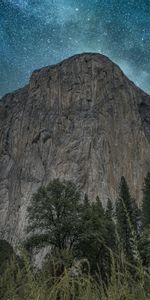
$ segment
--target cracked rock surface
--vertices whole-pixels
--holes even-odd
[[[26,210],[32,195],[41,184],[47,184],[51,179],[56,178],[71,180],[77,184],[83,192],[87,192],[92,202],[98,194],[105,206],[108,197],[115,201],[119,181],[123,174],[126,178],[136,200],[141,201],[141,189],[144,176],[150,169],[150,96],[145,93],[133,84],[123,73],[120,68],[103,55],[91,53],[84,53],[71,57],[56,65],[49,66],[33,72],[28,85],[21,89],[4,96],[0,102],[0,236],[13,244],[25,237],[25,227],[27,223]]]

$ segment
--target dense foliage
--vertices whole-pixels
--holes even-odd
[[[121,180],[120,185],[119,196],[116,203],[116,212],[117,230],[119,238],[120,245],[124,252],[127,258],[130,262],[134,263],[134,250],[133,250],[135,246],[137,235],[137,226],[138,228],[137,219],[137,214],[136,216],[137,210],[136,204],[135,202],[131,197],[127,183],[124,177],[122,177]]]
[[[90,202],[87,195],[85,195],[84,201],[81,201],[81,196],[75,185],[73,183],[65,181],[61,182],[57,179],[51,182],[47,187],[41,187],[35,195],[33,195],[31,205],[28,209],[29,223],[27,230],[30,235],[25,244],[27,249],[37,249],[47,245],[51,245],[51,253],[58,251],[67,249],[67,250],[72,252],[74,259],[79,259],[86,258],[89,262],[91,268],[91,272],[94,273],[100,271],[106,278],[108,271],[108,267],[107,262],[110,255],[108,247],[115,251],[115,229],[114,222],[112,218],[112,206],[109,199],[106,215],[99,197],[96,198],[95,202]]]
[[[46,245],[50,245],[54,248],[63,249],[69,248],[71,249],[74,245],[78,236],[79,232],[81,215],[80,208],[80,194],[76,187],[73,183],[69,182],[61,182],[57,179],[51,182],[47,187],[40,187],[37,193],[33,195],[31,206],[28,208],[29,224],[27,231],[33,235],[28,240],[26,244],[29,248],[38,247],[43,247]]]
[[[144,180],[143,195],[142,214],[141,224],[142,228],[140,244],[144,267],[145,265],[150,272],[150,173],[148,173]]]
[[[150,173],[148,173],[146,177],[145,176],[143,191],[143,197],[142,214],[142,224],[144,229],[150,227]]]
[[[1,275],[4,271],[6,267],[7,263],[9,263],[12,258],[15,254],[12,247],[8,242],[4,240],[0,240],[0,273]]]
[[[72,182],[65,181],[53,180],[47,187],[40,187],[36,194],[33,195],[30,207],[28,209],[28,218],[29,222],[27,227],[28,237],[24,244],[26,250],[21,253],[22,260],[12,254],[14,249],[4,241],[0,241],[0,257],[1,261],[0,286],[0,299],[67,299],[95,299],[108,300],[135,299],[146,300],[150,299],[149,290],[150,279],[149,275],[150,261],[150,174],[148,173],[144,181],[143,194],[143,203],[140,211],[130,193],[128,185],[124,177],[121,178],[119,192],[115,208],[109,198],[105,209],[98,196],[93,202],[86,194],[83,200],[79,190]],[[32,263],[31,256],[47,245],[50,247],[50,251],[46,258],[41,270],[35,271]]]

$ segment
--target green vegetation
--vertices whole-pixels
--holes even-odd
[[[57,179],[51,182],[47,187],[43,187],[39,188],[38,192],[33,196],[31,205],[28,209],[29,221],[29,225],[27,229],[28,233],[32,232],[31,238],[29,238],[26,244],[27,248],[39,247],[43,247],[47,245],[51,245],[55,249],[59,249],[59,250],[68,248],[72,250],[72,248],[76,242],[79,233],[80,223],[81,215],[80,208],[80,194],[76,187],[73,183],[69,182],[61,182]]]
[[[0,279],[0,299],[7,300],[9,299],[14,300],[69,300],[75,299],[76,300],[140,300],[150,300],[150,293],[148,284],[150,279],[143,271],[142,269],[135,269],[135,273],[140,274],[136,280],[131,275],[127,269],[126,262],[122,256],[122,266],[118,265],[117,261],[112,255],[111,264],[111,269],[109,282],[106,286],[100,277],[98,278],[93,278],[88,270],[85,274],[81,268],[87,264],[87,270],[88,268],[88,264],[85,260],[79,261],[73,268],[67,267],[68,253],[60,253],[55,257],[50,257],[40,271],[34,271],[27,255],[28,254],[22,253],[24,264],[21,269],[15,260],[12,261],[6,270],[4,274]],[[67,259],[66,263],[66,267],[61,275],[56,275],[58,269],[61,265],[62,258]]]
[[[145,176],[143,191],[143,198],[142,213],[142,217],[141,224],[142,228],[140,244],[141,254],[143,259],[143,263],[145,267],[149,270],[150,270],[150,173],[148,173],[146,177]]]
[[[7,263],[9,263],[10,262],[12,258],[15,254],[12,247],[8,242],[4,240],[0,240],[0,275],[3,274],[4,271],[6,267]]]
[[[0,269],[0,299],[4,300],[11,299],[20,300],[31,299],[46,300],[50,299],[71,300],[75,299],[96,300],[146,300],[150,299],[150,276],[149,272],[150,262],[150,215],[146,212],[150,212],[150,173],[145,177],[143,192],[143,202],[141,214],[136,206],[135,201],[131,197],[127,183],[124,177],[121,178],[119,193],[115,209],[109,198],[105,210],[98,196],[93,203],[86,194],[83,201],[79,189],[73,183],[66,181],[53,180],[47,187],[40,187],[36,194],[33,195],[30,207],[28,209],[28,217],[29,221],[27,229],[28,238],[24,243],[22,250],[20,252],[20,258],[14,255],[12,247],[6,241],[0,241],[0,260],[1,264]],[[32,256],[37,252],[47,245],[51,248],[43,263],[42,269],[36,269],[32,262]]]
[[[137,209],[135,202],[131,197],[127,183],[124,177],[121,178],[119,196],[117,202],[116,201],[116,206],[117,230],[119,238],[119,242],[122,250],[123,250],[125,255],[128,260],[129,261],[134,264],[135,263],[134,258],[134,249],[136,245],[137,233],[137,219],[136,215]]]
[[[143,191],[143,197],[142,214],[142,221],[143,227],[144,229],[149,227],[150,225],[150,173],[148,173],[146,177],[145,176]]]

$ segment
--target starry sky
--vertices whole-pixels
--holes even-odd
[[[107,56],[120,66],[126,75],[145,91],[150,93],[150,0],[73,0],[0,0],[0,95],[3,95],[26,84],[33,70],[44,66],[56,63],[76,53],[87,52],[98,52]]]

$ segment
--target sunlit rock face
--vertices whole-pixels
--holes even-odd
[[[123,174],[126,178],[136,200],[141,201],[141,188],[146,171],[150,171],[150,97],[134,85],[122,72],[119,68],[106,57],[99,54],[86,53],[72,57],[56,65],[50,66],[34,71],[28,85],[17,91],[3,97],[0,103],[0,224],[1,236],[14,244],[19,240],[25,237],[25,227],[27,223],[26,210],[32,195],[41,184],[47,184],[51,179],[56,178],[71,180],[77,184],[83,192],[87,192],[92,202],[98,194],[105,206],[108,197],[115,201],[119,182]]]

